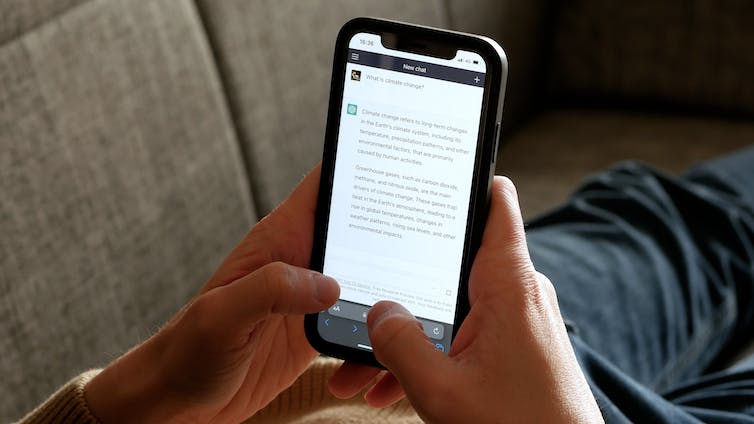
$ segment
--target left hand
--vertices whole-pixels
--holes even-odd
[[[194,299],[157,334],[118,359],[94,378],[85,388],[85,397],[92,412],[103,422],[239,422],[255,414],[294,382],[317,355],[305,338],[303,322],[304,314],[324,310],[338,300],[339,288],[333,279],[306,269],[310,259],[319,176],[318,166],[309,174],[283,203],[254,227],[231,253]]]

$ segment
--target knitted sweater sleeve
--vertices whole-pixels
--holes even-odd
[[[362,395],[348,400],[340,400],[333,397],[327,389],[327,381],[341,363],[337,360],[320,357],[314,361],[304,374],[290,387],[281,393],[268,405],[255,416],[248,420],[246,424],[309,424],[366,423],[417,424],[422,422],[405,399],[387,408],[380,410],[371,408],[365,404]],[[61,388],[44,403],[21,420],[19,424],[101,424],[88,408],[84,395],[84,387],[100,370],[93,370],[84,373],[73,379]]]
[[[81,374],[70,381],[62,387],[45,402],[27,415],[18,424],[99,424],[99,422],[90,411],[84,397],[84,387],[100,370],[92,370]]]

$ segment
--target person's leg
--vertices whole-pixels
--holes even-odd
[[[578,190],[565,206],[531,223],[527,232],[534,265],[553,280],[564,316],[575,328],[574,344],[595,390],[612,392],[604,401],[634,394],[640,399],[655,396],[648,408],[673,409],[673,404],[663,405],[662,399],[652,393],[670,389],[699,376],[731,349],[738,346],[752,327],[751,303],[754,285],[754,153],[754,147],[731,157],[707,162],[695,168],[682,179],[668,178],[642,165],[627,163],[594,177]]]
[[[641,384],[616,367],[576,336],[572,336],[573,347],[599,406],[607,423],[700,423],[754,423],[754,361],[743,366],[692,379],[674,388],[660,392],[656,392]]]
[[[691,169],[683,178],[698,186],[717,193],[729,200],[730,206],[726,211],[727,215],[720,219],[730,221],[729,232],[725,238],[730,244],[721,246],[711,245],[705,251],[716,254],[719,261],[712,264],[717,266],[716,271],[727,274],[727,281],[736,281],[737,301],[735,307],[737,319],[728,336],[728,343],[717,359],[711,365],[711,369],[719,369],[729,364],[732,357],[739,353],[742,347],[754,342],[754,259],[754,195],[754,145],[746,150],[702,163]],[[714,231],[716,223],[706,222],[709,228]]]
[[[683,408],[683,409],[706,422],[720,421],[721,412],[732,414],[746,414],[754,422],[754,397],[754,356],[750,356],[747,360],[727,369],[699,377],[695,380],[663,392],[661,395],[670,402]]]

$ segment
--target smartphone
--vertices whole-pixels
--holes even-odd
[[[340,31],[336,42],[311,264],[311,268],[337,279],[341,288],[340,299],[326,311],[305,316],[306,336],[313,347],[326,355],[377,366],[366,327],[367,310],[379,300],[392,300],[403,305],[420,321],[428,338],[440,351],[447,352],[458,329],[469,310],[467,282],[486,220],[500,128],[508,59],[494,40],[479,36],[371,18],[357,18],[346,23]]]

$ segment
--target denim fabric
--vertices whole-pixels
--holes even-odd
[[[564,206],[527,224],[527,235],[532,258],[537,269],[551,279],[557,290],[561,310],[567,322],[575,351],[607,422],[754,422],[754,358],[734,368],[726,368],[734,354],[754,338],[754,146],[732,155],[700,164],[680,178],[671,178],[638,163],[627,162],[587,180]]]

